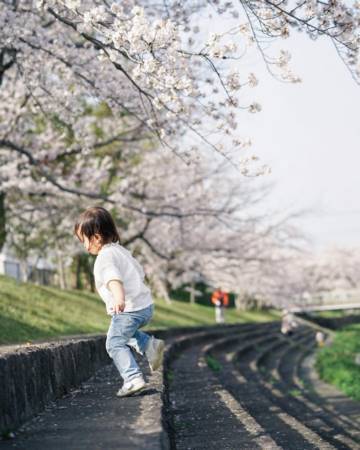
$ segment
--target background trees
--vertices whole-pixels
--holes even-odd
[[[266,45],[271,39],[286,38],[292,30],[305,31],[313,40],[322,34],[331,39],[355,81],[359,80],[359,3],[349,7],[343,2],[221,2],[116,2],[67,0],[35,1],[5,0],[0,13],[0,24],[3,32],[0,38],[0,172],[1,194],[6,211],[8,239],[24,258],[31,252],[56,254],[62,287],[67,287],[63,268],[78,251],[70,232],[75,217],[86,205],[100,203],[111,209],[122,232],[123,242],[140,255],[157,289],[165,295],[169,288],[201,276],[213,281],[223,279],[232,289],[240,284],[259,289],[258,295],[269,295],[286,286],[278,281],[284,277],[284,262],[299,245],[300,234],[282,217],[261,210],[267,188],[229,175],[229,166],[249,178],[269,172],[249,150],[252,140],[239,134],[238,127],[240,113],[261,111],[258,101],[248,101],[245,94],[259,82],[253,71],[238,72],[238,60],[249,45],[256,45],[272,73],[281,81],[296,83],[301,80],[289,68],[290,54],[284,51],[275,57],[267,54]],[[291,282],[286,291],[293,292]]]

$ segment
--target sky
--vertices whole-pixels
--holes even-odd
[[[260,102],[263,110],[257,114],[241,113],[240,133],[251,137],[253,143],[251,151],[272,167],[272,174],[266,178],[276,184],[268,201],[276,208],[304,209],[310,211],[299,223],[312,240],[315,249],[320,250],[330,246],[360,247],[360,86],[356,84],[331,41],[323,37],[313,42],[305,33],[295,32],[291,38],[270,44],[272,49],[288,49],[292,55],[290,66],[293,72],[302,78],[302,83],[292,84],[279,82],[269,74],[260,54],[254,48],[241,65],[242,70],[253,71],[259,79],[259,85],[251,91],[251,99]]]

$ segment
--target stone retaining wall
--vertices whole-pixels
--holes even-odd
[[[25,347],[18,346],[15,350],[8,350],[0,354],[0,433],[3,434],[15,429],[27,420],[44,409],[49,402],[66,394],[73,388],[93,375],[95,371],[111,361],[107,354],[105,347],[105,336],[94,336],[85,338],[67,340],[59,342],[51,342]]]

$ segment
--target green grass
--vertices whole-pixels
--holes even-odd
[[[336,333],[333,342],[330,346],[319,349],[317,353],[316,364],[316,368],[321,378],[325,381],[333,384],[350,397],[356,400],[360,400],[360,366],[355,363],[355,358],[356,354],[360,354],[360,324],[355,324],[346,327]]]
[[[289,395],[294,396],[292,397],[297,397],[301,396],[301,391],[299,389],[293,388],[295,389],[292,389],[288,391]]]
[[[326,311],[322,311],[316,312],[316,316],[322,317],[325,318],[341,318],[345,316],[347,311],[345,310],[330,310]],[[358,311],[354,313],[352,310],[351,315],[358,314],[360,314]]]
[[[215,372],[217,372],[221,371],[222,367],[221,363],[215,358],[213,356],[209,355],[205,356],[206,362],[209,368]]]
[[[12,278],[0,275],[0,344],[20,343],[79,334],[106,333],[110,318],[106,313],[104,304],[99,295],[77,290],[61,290],[57,288],[37,285],[29,283],[20,283]],[[166,304],[163,299],[156,299],[155,316],[147,328],[163,328],[185,326],[197,326],[214,324],[214,307],[197,304],[193,305],[180,301],[173,301],[171,305]],[[227,323],[246,322],[262,322],[279,319],[279,313],[275,311],[251,311],[239,312],[232,308],[225,312]]]
[[[174,379],[174,372],[172,370],[168,369],[165,373],[166,380],[167,380],[170,385]]]

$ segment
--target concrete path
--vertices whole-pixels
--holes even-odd
[[[55,402],[44,412],[23,426],[13,439],[0,441],[0,450],[20,449],[25,450],[158,450],[163,449],[192,450],[314,450],[347,449],[360,450],[360,403],[348,399],[331,386],[323,383],[314,374],[315,329],[302,324],[290,338],[279,333],[279,321],[265,324],[247,324],[232,326],[216,326],[204,329],[181,331],[168,339],[163,371],[150,375],[148,367],[140,360],[151,387],[137,396],[121,399],[114,396],[121,384],[119,376],[113,364],[100,369],[92,378],[65,397]]]
[[[172,447],[178,450],[220,450],[266,449],[301,450],[360,449],[360,424],[355,418],[360,412],[360,403],[349,400],[338,410],[334,401],[330,406],[316,391],[309,376],[308,360],[307,356],[313,352],[315,345],[315,330],[305,325],[299,327],[292,337],[285,337],[279,331],[279,323],[246,325],[218,333],[214,330],[206,336],[196,335],[184,339],[182,347],[167,364],[167,370],[170,375],[167,403],[168,426]],[[339,394],[332,386],[326,385],[328,396],[334,395],[339,401]],[[191,345],[187,345],[186,339],[191,341]],[[308,370],[302,370],[305,363]]]
[[[162,389],[162,375],[159,371],[151,375],[146,365],[142,365],[150,385],[149,388],[136,396],[125,398],[119,398],[114,395],[121,385],[120,378],[115,366],[111,364],[98,371],[92,378],[65,397],[53,403],[42,413],[22,427],[16,434],[14,439],[0,441],[0,450],[16,449],[27,450],[100,450],[136,449],[159,450],[163,436],[161,423]]]

